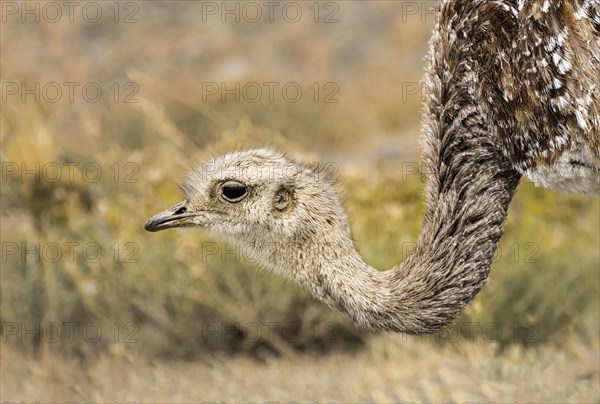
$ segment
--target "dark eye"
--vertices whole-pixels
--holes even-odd
[[[222,184],[221,189],[221,195],[223,199],[229,202],[238,202],[242,200],[247,194],[247,188],[244,184],[234,181],[229,181]]]

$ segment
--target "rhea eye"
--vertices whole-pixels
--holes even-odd
[[[234,181],[229,181],[222,184],[220,191],[222,198],[228,202],[238,202],[242,200],[247,194],[247,188],[244,184]]]

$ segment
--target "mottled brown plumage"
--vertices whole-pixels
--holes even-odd
[[[379,271],[366,264],[353,245],[348,222],[332,182],[319,168],[300,164],[278,152],[263,149],[231,153],[208,161],[190,173],[183,187],[186,200],[149,220],[145,227],[151,232],[173,227],[198,226],[241,246],[263,265],[308,288],[314,296],[351,317],[357,324],[375,329],[417,333],[433,332],[453,319],[486,283],[493,255],[503,231],[508,206],[522,174],[542,185],[577,192],[600,194],[599,105],[599,7],[596,1],[555,0],[541,1],[524,0],[514,1],[452,0],[442,2],[438,24],[432,36],[425,85],[427,96],[424,109],[423,146],[429,177],[426,189],[427,207],[415,252],[405,261],[388,271]]]
[[[475,83],[485,113],[494,126],[502,146],[516,169],[538,184],[571,192],[600,193],[600,177],[598,169],[600,165],[600,3],[596,1],[558,0],[522,1],[454,1],[444,6],[439,32],[469,36],[462,42],[467,65],[476,71],[479,83]]]

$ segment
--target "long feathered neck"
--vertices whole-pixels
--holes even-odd
[[[328,246],[318,245],[311,246],[312,252],[303,256],[304,271],[295,273],[296,280],[307,286],[315,296],[350,316],[358,324],[372,328],[417,334],[433,332],[452,320],[486,283],[492,259],[503,231],[508,207],[520,178],[501,149],[494,127],[488,120],[478,101],[478,78],[474,72],[476,61],[466,56],[472,49],[462,48],[456,44],[456,37],[461,35],[459,21],[439,21],[444,30],[436,30],[432,39],[432,53],[425,82],[427,89],[424,129],[424,152],[430,175],[426,190],[427,206],[422,229],[413,255],[392,270],[380,272],[367,265],[355,250],[350,237],[342,231],[339,240]],[[306,256],[321,257],[316,263],[306,262]]]

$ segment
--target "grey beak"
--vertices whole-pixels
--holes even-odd
[[[148,232],[155,232],[171,228],[193,226],[194,224],[191,219],[196,215],[187,211],[187,201],[183,201],[154,216],[148,220],[144,227]]]

